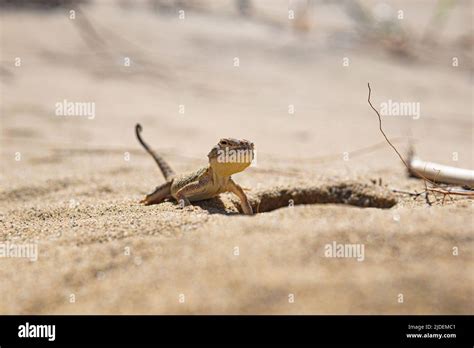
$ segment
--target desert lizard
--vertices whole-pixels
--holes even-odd
[[[254,157],[254,144],[246,140],[240,140],[229,138],[225,138],[220,140],[217,145],[212,148],[208,155],[209,162],[208,166],[199,169],[191,173],[177,176],[161,156],[157,154],[144,142],[140,134],[143,128],[138,123],[135,128],[137,139],[145,149],[154,159],[164,176],[167,183],[157,187],[152,193],[147,195],[139,202],[147,205],[156,204],[161,202],[168,198],[174,198],[182,206],[190,205],[190,202],[208,199],[215,197],[224,192],[232,192],[240,199],[242,210],[245,214],[249,215],[253,214],[252,208],[246,195],[242,187],[237,184],[232,180],[231,175],[245,170],[251,163]]]

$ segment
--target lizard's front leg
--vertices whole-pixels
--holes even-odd
[[[231,178],[226,188],[229,191],[233,193],[240,199],[243,212],[247,215],[252,215],[253,211],[251,206],[245,193],[241,186],[237,185]]]

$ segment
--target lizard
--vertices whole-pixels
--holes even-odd
[[[150,148],[143,140],[141,136],[142,128],[141,124],[136,124],[135,131],[138,140],[145,150],[150,154],[157,164],[167,182],[156,187],[154,191],[146,195],[139,203],[146,205],[162,203],[165,199],[173,198],[183,207],[188,205],[192,202],[209,199],[217,196],[221,193],[230,192],[236,195],[240,200],[243,213],[252,216],[253,212],[247,196],[241,186],[234,182],[230,175],[244,171],[251,163],[254,157],[254,144],[246,139],[241,140],[230,138],[223,138],[214,146],[208,154],[208,165],[188,174],[176,175],[175,173],[164,159]]]

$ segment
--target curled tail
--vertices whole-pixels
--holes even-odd
[[[140,134],[142,130],[142,126],[140,124],[136,124],[136,125],[135,129],[137,138],[140,143],[145,149],[153,158],[158,165],[166,180],[169,181],[170,178],[175,175],[174,171],[172,170],[162,157],[155,153],[142,139]]]

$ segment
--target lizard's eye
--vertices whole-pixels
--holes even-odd
[[[221,140],[220,143],[222,145],[228,145],[228,142],[225,140]]]

